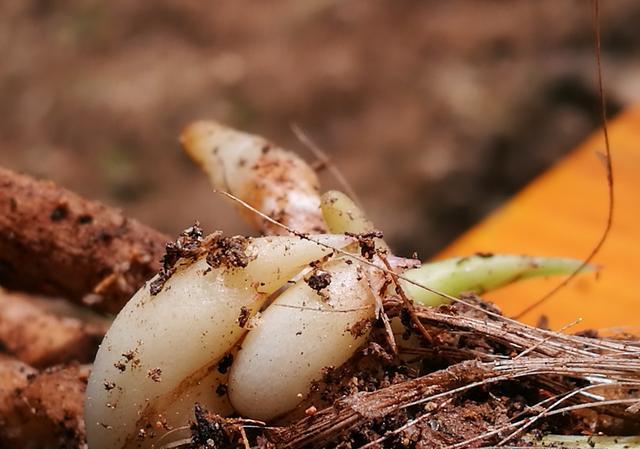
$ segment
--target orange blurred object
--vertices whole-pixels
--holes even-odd
[[[605,150],[603,133],[600,129],[546,173],[538,178],[510,201],[439,254],[438,258],[469,254],[479,251],[585,258],[600,237],[606,222],[608,196],[605,167],[596,154]],[[590,328],[620,328],[637,332],[640,325],[640,105],[627,110],[609,123],[609,128],[615,187],[614,221],[612,230],[604,246],[593,262],[602,267],[599,274],[583,274],[572,280],[570,284],[523,317],[524,322],[536,324],[542,315],[547,315],[551,329],[557,329],[581,317],[583,320],[569,331]],[[561,281],[558,277],[526,281],[509,286],[485,296],[500,306],[506,315],[514,316],[541,297]]]

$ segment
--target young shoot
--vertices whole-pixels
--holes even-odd
[[[329,231],[333,233],[366,234],[376,231],[375,225],[355,203],[352,199],[342,192],[332,190],[324,193],[321,197],[321,205],[322,215]],[[388,250],[388,245],[380,238],[374,239],[377,249],[384,250]]]
[[[482,294],[524,279],[545,276],[569,275],[582,266],[582,261],[572,259],[501,254],[478,254],[468,257],[459,257],[425,264],[421,267],[407,270],[402,274],[410,280],[451,296],[457,296],[465,292]],[[335,233],[344,232],[359,234],[375,231],[375,227],[362,210],[344,193],[336,191],[330,191],[322,195],[321,205],[324,218],[330,231]],[[424,305],[435,306],[449,302],[444,296],[431,292],[404,280],[399,281],[406,294],[416,301]],[[377,247],[385,250],[389,247],[378,238]],[[593,271],[594,267],[588,264],[581,271]]]
[[[457,296],[465,292],[480,294],[488,292],[518,281],[536,277],[564,275],[569,275],[581,266],[582,261],[574,259],[501,254],[478,254],[468,257],[457,257],[425,264],[421,267],[405,271],[404,276],[411,280],[452,296]],[[443,296],[430,292],[404,280],[400,280],[402,287],[411,298],[424,305],[435,306],[449,302]],[[583,268],[583,271],[593,271],[594,267],[590,265]]]

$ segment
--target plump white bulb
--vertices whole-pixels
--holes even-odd
[[[337,367],[345,363],[364,342],[368,334],[368,323],[374,316],[374,299],[363,268],[356,262],[346,259],[337,259],[328,263],[317,271],[315,275],[322,276],[324,280],[313,279],[301,280],[278,297],[259,318],[254,328],[249,331],[233,364],[229,379],[229,396],[233,406],[241,415],[263,420],[270,420],[295,408],[309,392],[312,382],[321,378],[323,368],[331,366]],[[318,280],[322,285],[331,279],[326,287],[318,290]]]

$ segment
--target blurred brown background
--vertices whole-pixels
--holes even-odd
[[[367,210],[392,243],[403,252],[417,250],[425,258],[497,206],[584,138],[600,121],[595,79],[590,1],[582,0],[457,1],[362,0],[200,1],[192,0],[98,1],[0,0],[0,164],[53,180],[83,194],[123,208],[129,214],[173,234],[199,219],[208,231],[217,228],[236,233],[248,231],[229,206],[213,196],[206,180],[180,151],[176,136],[190,120],[210,117],[265,136],[312,159],[291,131],[291,123],[299,124],[331,156],[358,193]],[[610,113],[640,99],[640,2],[633,0],[602,0],[603,61]],[[326,186],[337,186],[325,173]]]

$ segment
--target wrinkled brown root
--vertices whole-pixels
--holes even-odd
[[[50,368],[40,372],[22,362],[0,355],[0,447],[79,448],[85,443],[83,412],[84,394],[89,371],[88,367],[75,364]]]
[[[99,203],[87,200],[50,182],[41,181],[0,168],[0,284],[6,287],[60,296],[91,305],[98,310],[116,313],[145,281],[160,269],[159,263],[168,237],[134,220],[125,218],[119,211]]]
[[[109,325],[109,321],[77,309],[69,303],[59,300],[39,298],[23,294],[6,292],[0,289],[0,347],[7,353],[28,364],[37,368],[74,361],[89,363],[93,361],[97,348]]]

